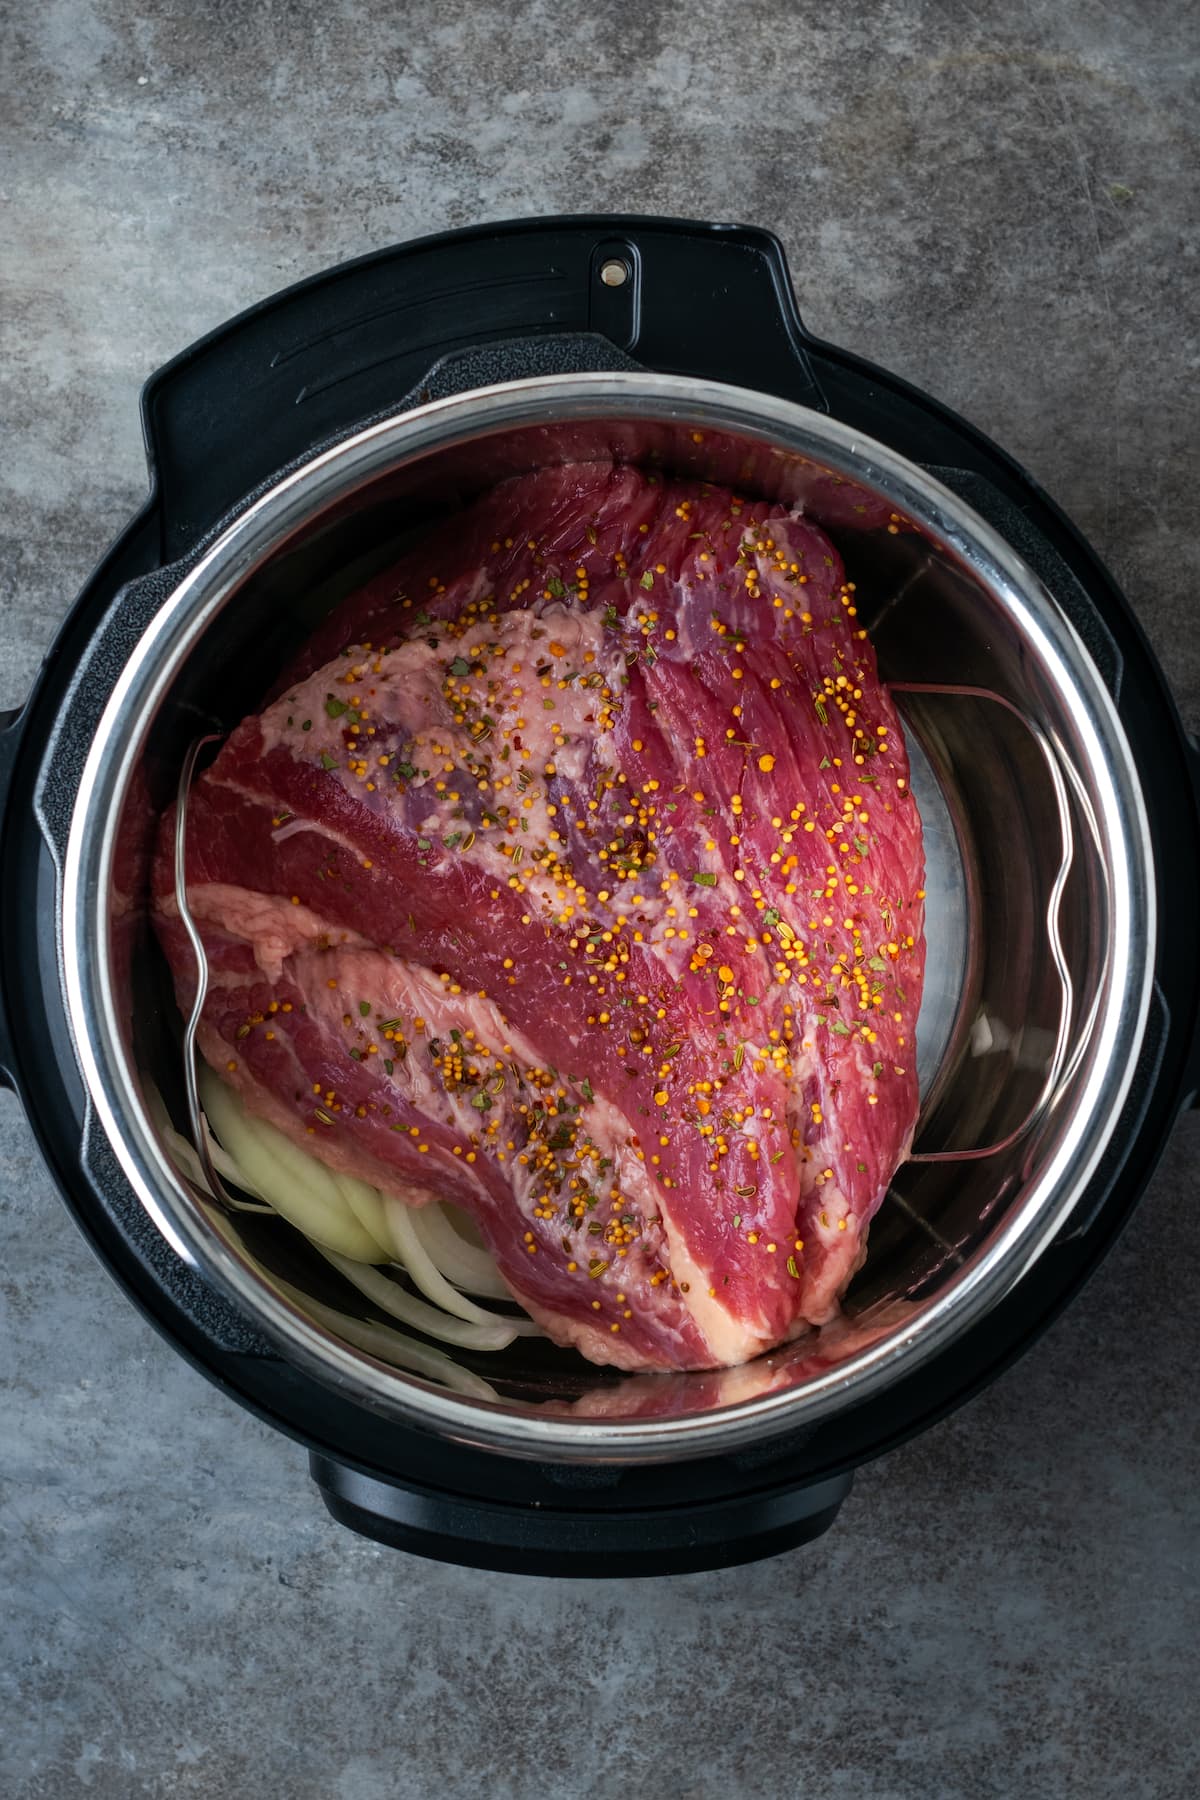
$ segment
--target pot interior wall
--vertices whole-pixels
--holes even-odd
[[[847,1299],[847,1324],[735,1372],[670,1378],[615,1377],[541,1341],[522,1340],[498,1357],[460,1355],[508,1407],[573,1408],[578,1414],[690,1413],[807,1380],[872,1338],[909,1327],[921,1307],[986,1247],[1024,1188],[1051,1155],[1086,1060],[1087,1029],[1105,977],[1109,879],[1090,819],[1087,769],[1073,765],[1071,727],[1028,645],[964,560],[866,484],[856,487],[821,465],[744,438],[695,431],[687,421],[608,421],[522,428],[460,444],[378,477],[282,543],[226,602],[148,727],[120,824],[122,878],[137,889],[137,905],[110,938],[114,986],[145,1105],[159,1093],[176,1126],[185,1130],[179,1019],[165,965],[146,923],[144,872],[157,821],[174,796],[185,747],[202,731],[226,732],[255,707],[294,647],[343,596],[391,558],[404,541],[506,474],[567,460],[612,456],[804,505],[837,542],[888,681],[961,691],[904,693],[901,702],[911,740],[926,766],[915,788],[939,855],[930,877],[930,995],[918,1030],[924,1082],[918,1153],[969,1153],[1002,1144],[991,1156],[905,1164],[872,1226],[868,1258]],[[358,1321],[384,1319],[283,1221],[246,1214],[229,1217],[197,1196],[211,1230],[237,1246],[266,1284]]]

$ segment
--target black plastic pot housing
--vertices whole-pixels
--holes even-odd
[[[264,302],[195,345],[148,381],[142,403],[152,492],[76,599],[25,707],[0,725],[0,1075],[19,1095],[68,1207],[114,1277],[174,1346],[230,1395],[310,1448],[313,1474],[334,1517],[389,1544],[464,1563],[547,1574],[647,1574],[718,1566],[772,1553],[815,1537],[831,1523],[855,1469],[962,1403],[1024,1350],[1079,1288],[1128,1217],[1180,1112],[1200,1082],[1196,1021],[1200,1014],[1200,765],[1136,619],[1092,550],[1029,476],[972,426],[893,376],[809,335],[801,324],[781,246],[753,228],[617,216],[521,221],[420,240],[338,267]],[[1066,1231],[1001,1304],[949,1354],[874,1401],[753,1451],[686,1464],[582,1467],[511,1460],[384,1421],[293,1368],[171,1249],[142,1210],[91,1111],[70,1038],[60,975],[58,908],[67,821],[82,762],[129,647],[216,530],[287,470],[364,425],[425,400],[531,374],[636,367],[726,381],[823,410],[934,472],[1004,536],[1044,581],[1101,668],[1140,766],[1156,772],[1145,790],[1157,869],[1157,975],[1150,1022],[1128,1099],[1102,1166]]]

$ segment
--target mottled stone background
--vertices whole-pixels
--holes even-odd
[[[278,1796],[293,1800],[654,1796],[914,1800],[939,1796],[1166,1797],[1195,1792],[1199,1757],[1197,1118],[1183,1121],[1133,1226],[1086,1294],[1030,1357],[966,1411],[863,1476],[838,1528],[820,1547],[744,1571],[614,1587],[495,1577],[429,1565],[358,1542],[325,1519],[294,1448],[224,1402],[121,1299],[60,1208],[12,1097],[0,1095],[0,1792],[23,1799]],[[874,5],[445,4],[9,0],[0,10],[0,419],[0,706],[19,702],[80,579],[144,493],[136,393],[149,370],[250,301],[327,264],[413,234],[532,211],[622,209],[753,220],[781,233],[809,324],[931,389],[1015,451],[1090,534],[1136,602],[1193,729],[1200,723],[1197,530],[1197,29],[1186,0],[987,7],[900,0]]]

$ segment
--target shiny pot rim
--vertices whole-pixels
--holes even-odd
[[[132,651],[111,695],[87,757],[74,809],[63,873],[63,973],[76,1049],[96,1114],[140,1202],[171,1247],[255,1322],[296,1365],[369,1407],[470,1445],[541,1459],[646,1461],[718,1453],[813,1423],[845,1405],[871,1396],[942,1352],[1008,1292],[1062,1228],[1105,1151],[1129,1086],[1149,1007],[1155,948],[1154,876],[1147,819],[1132,754],[1112,701],[1081,641],[1037,578],[994,530],[935,478],[871,438],[796,403],[711,381],[638,372],[536,377],[468,391],[379,421],[313,458],[267,490],[226,526],[170,595]],[[129,753],[205,629],[249,576],[301,527],[385,473],[449,447],[517,428],[608,418],[720,428],[824,466],[880,492],[955,554],[1017,623],[1073,720],[1093,772],[1104,771],[1103,806],[1096,822],[1113,857],[1108,977],[1088,1047],[1088,1067],[1072,1114],[1051,1157],[994,1237],[910,1322],[799,1387],[681,1417],[601,1421],[519,1411],[449,1393],[355,1351],[266,1285],[208,1222],[164,1155],[142,1107],[123,1051],[106,946],[115,825],[134,758]]]

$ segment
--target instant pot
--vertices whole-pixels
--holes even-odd
[[[119,1283],[176,1348],[232,1397],[307,1446],[320,1492],[336,1519],[381,1541],[457,1562],[544,1574],[652,1574],[747,1561],[814,1538],[832,1523],[857,1468],[959,1405],[1017,1357],[1077,1291],[1128,1217],[1200,1075],[1200,765],[1135,617],[1093,551],[1028,475],[965,421],[888,373],[805,332],[780,244],[757,229],[642,218],[581,217],[482,227],[392,248],[311,279],[233,320],[151,378],[142,399],[152,492],[75,601],[27,704],[0,730],[0,1059],[75,1219]],[[917,1031],[923,1105],[912,1156],[895,1175],[837,1325],[733,1371],[623,1377],[540,1340],[522,1339],[498,1356],[458,1352],[451,1382],[419,1377],[388,1358],[391,1323],[282,1220],[222,1205],[178,1147],[188,1127],[182,1024],[147,919],[149,851],[197,739],[218,739],[260,703],[299,640],[409,538],[507,473],[609,456],[801,505],[836,541],[905,721],[927,850],[929,978]]]

